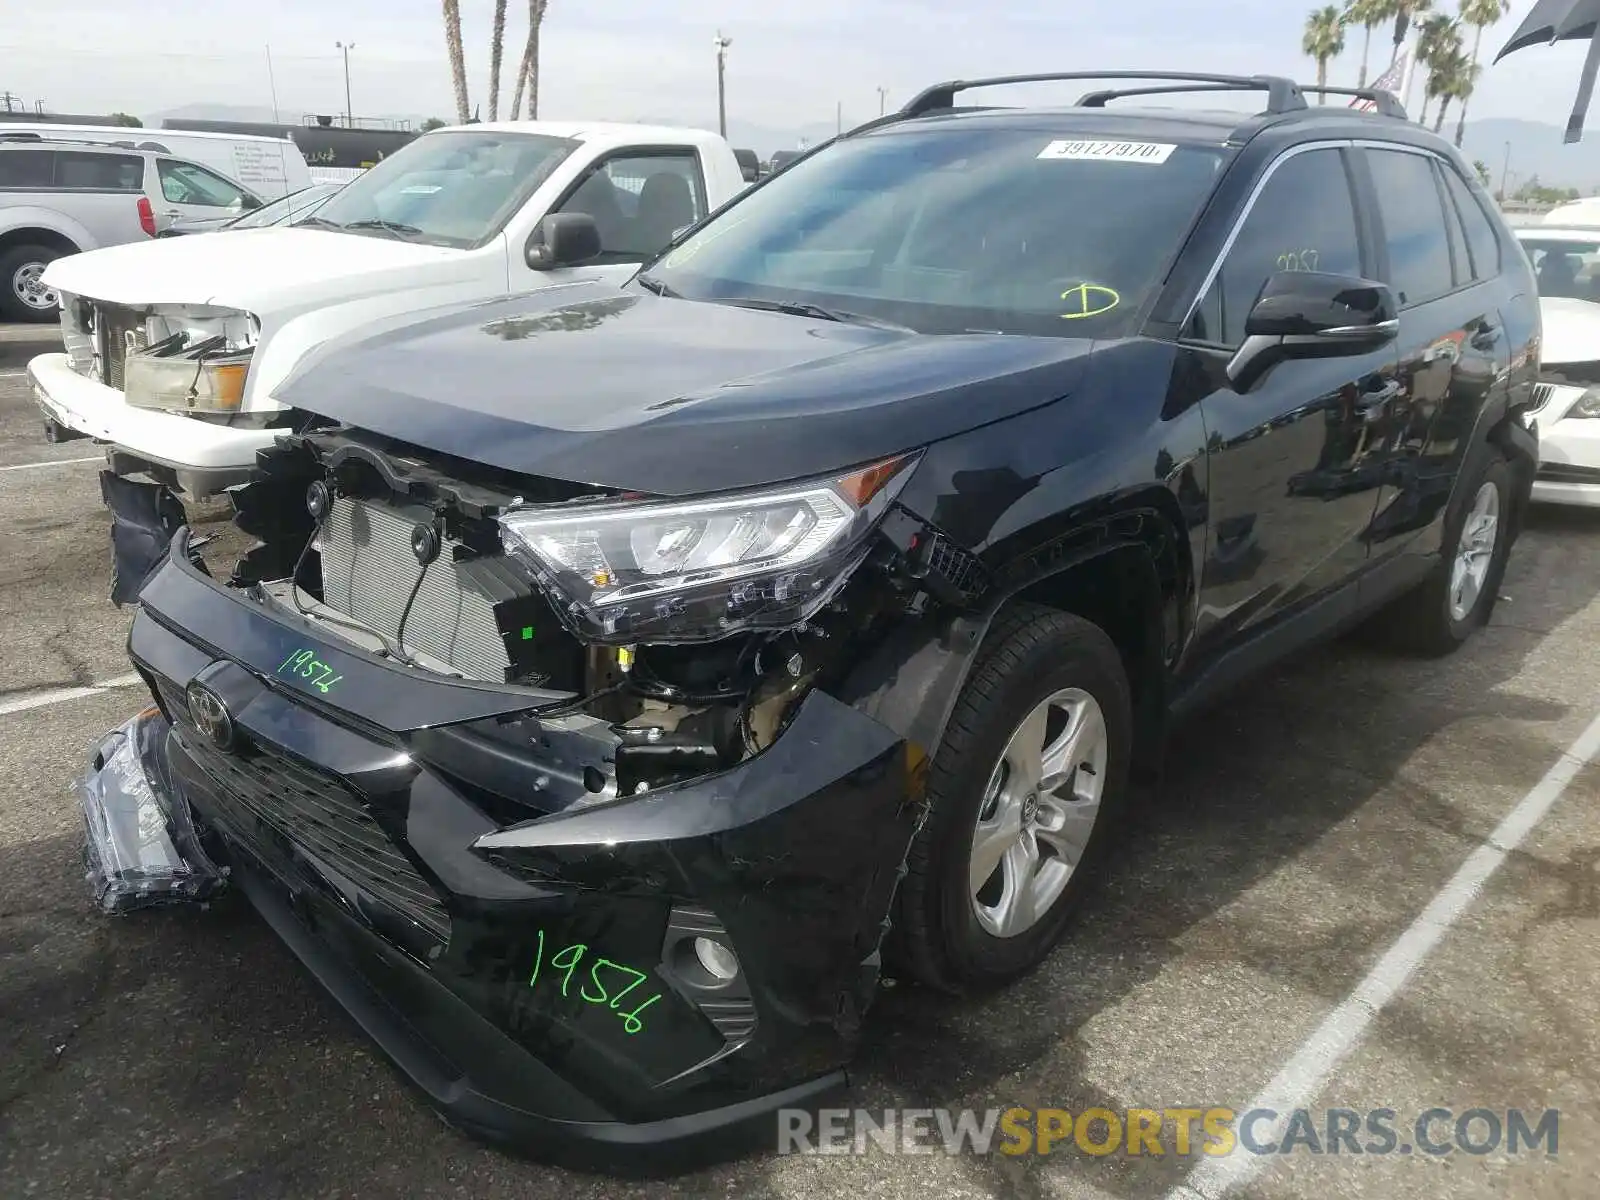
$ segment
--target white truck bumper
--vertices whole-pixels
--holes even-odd
[[[27,369],[35,400],[47,419],[112,446],[111,465],[120,475],[153,467],[169,469],[179,489],[198,499],[245,481],[254,467],[256,451],[272,446],[282,430],[243,429],[214,424],[181,415],[137,408],[127,405],[119,391],[73,371],[65,353],[49,353],[32,358]]]

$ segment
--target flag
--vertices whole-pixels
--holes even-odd
[[[1398,93],[1403,79],[1409,50],[1402,48],[1388,68],[1368,85],[1370,88]],[[1359,97],[1351,101],[1349,107],[1365,111],[1375,111],[1376,105],[1373,101]]]

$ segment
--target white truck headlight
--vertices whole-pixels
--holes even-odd
[[[259,322],[250,314],[231,309],[197,305],[191,306],[158,306],[147,313],[142,339],[125,349],[124,370],[125,401],[132,406],[193,413],[234,413],[242,408],[249,362],[259,330]]]
[[[1600,419],[1600,387],[1590,387],[1568,411],[1566,416],[1570,418],[1591,418]]]
[[[512,510],[498,518],[505,550],[532,569],[563,619],[585,640],[600,643],[705,641],[727,636],[742,629],[789,626],[808,619],[837,591],[868,549],[868,537],[906,481],[917,456],[907,454],[830,477],[782,486],[680,501],[613,501]]]

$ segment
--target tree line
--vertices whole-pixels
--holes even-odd
[[[1432,129],[1440,133],[1452,102],[1457,104],[1456,147],[1462,144],[1468,102],[1481,69],[1479,62],[1483,32],[1510,12],[1510,0],[1459,0],[1459,11],[1455,16],[1433,10],[1433,0],[1350,0],[1343,8],[1330,4],[1308,14],[1301,49],[1317,63],[1318,86],[1326,86],[1328,63],[1345,51],[1347,30],[1361,28],[1363,40],[1357,87],[1366,87],[1372,30],[1393,22],[1393,49],[1397,56],[1412,22],[1417,24],[1417,67],[1426,71],[1423,106],[1418,120],[1426,126],[1429,105],[1437,101]],[[1472,31],[1470,52],[1466,48],[1466,30]]]

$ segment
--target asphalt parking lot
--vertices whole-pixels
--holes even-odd
[[[1283,1096],[1311,1109],[1396,1110],[1400,1127],[1425,1109],[1560,1110],[1559,1152],[1234,1155],[1190,1180],[1195,1158],[1088,1154],[1066,1145],[1050,1156],[867,1154],[864,1158],[760,1155],[674,1181],[678,1194],[753,1197],[1162,1198],[1189,1181],[1196,1195],[1271,1198],[1592,1197],[1600,1160],[1600,764],[1566,759],[1600,715],[1600,513],[1540,512],[1514,554],[1494,624],[1462,654],[1436,663],[1392,658],[1349,639],[1300,658],[1186,729],[1172,750],[1164,785],[1143,798],[1109,874],[1107,893],[1043,969],[1003,996],[956,1002],[907,987],[885,989],[870,1019],[853,1102],[864,1107],[1247,1108]],[[446,1127],[412,1094],[244,904],[108,919],[90,910],[81,876],[79,814],[66,789],[93,739],[147,701],[128,681],[122,642],[129,618],[107,602],[106,530],[90,443],[45,444],[20,370],[41,347],[0,331],[0,1027],[0,1193],[8,1197],[559,1197],[563,1200],[663,1193],[663,1186],[570,1174],[484,1148]],[[1496,826],[1511,812],[1541,817],[1520,841]]]

